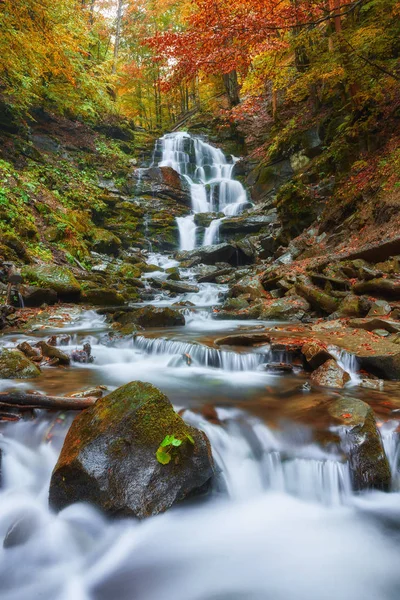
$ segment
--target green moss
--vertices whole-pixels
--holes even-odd
[[[60,296],[76,295],[80,295],[80,286],[75,277],[67,268],[55,265],[34,265],[23,267],[21,273],[24,281],[37,285],[41,287],[54,289]]]
[[[5,379],[26,379],[35,378],[40,375],[40,369],[32,362],[20,351],[4,349],[0,351],[0,378]]]

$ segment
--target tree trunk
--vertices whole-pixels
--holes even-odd
[[[113,62],[112,73],[116,73],[117,68],[117,64],[119,53],[120,40],[121,32],[122,12],[123,4],[123,0],[118,0],[117,13],[116,26],[116,30],[114,48]]]
[[[239,86],[237,76],[237,72],[234,70],[230,72],[223,75],[223,80],[225,88],[227,94],[230,107],[234,107],[240,103]]]
[[[77,398],[59,397],[19,392],[0,392],[0,408],[9,407],[16,407],[22,410],[35,408],[65,410],[81,410],[93,405],[96,401],[98,399],[93,397]]]

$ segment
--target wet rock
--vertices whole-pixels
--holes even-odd
[[[179,310],[168,307],[156,307],[148,305],[136,310],[132,314],[132,319],[137,324],[145,328],[152,327],[156,328],[161,327],[182,326],[185,325],[185,319],[183,315]]]
[[[94,251],[103,254],[112,255],[116,255],[118,254],[122,244],[121,240],[113,233],[104,229],[96,228],[96,238],[93,243],[92,247]]]
[[[186,498],[203,492],[207,489],[214,472],[210,445],[204,433],[186,424],[174,410],[167,397],[151,384],[136,381],[123,386],[105,397],[76,417],[69,431],[51,479],[49,501],[52,508],[59,510],[77,501],[89,502],[114,515],[130,515],[140,519],[161,513]],[[169,446],[165,448],[171,457],[169,464],[159,464],[156,453],[166,436],[173,436],[182,443],[178,446]]]
[[[276,210],[267,215],[256,215],[227,218],[223,220],[220,226],[220,233],[225,235],[256,233],[265,227],[266,227],[277,222],[277,215]]]
[[[217,262],[227,262],[231,264],[237,265],[237,250],[234,245],[227,243],[222,243],[214,245],[204,246],[188,252],[179,253],[178,258],[189,262],[192,266],[202,263],[206,265],[213,265]]]
[[[253,346],[264,345],[269,343],[271,338],[269,333],[252,333],[246,334],[234,334],[219,338],[214,341],[217,346]]]
[[[310,305],[304,298],[294,295],[293,296],[277,299],[268,304],[264,304],[260,312],[260,318],[265,320],[290,321],[300,321],[310,309]]]
[[[107,386],[101,385],[100,385],[93,388],[90,388],[83,390],[70,394],[69,395],[68,397],[75,398],[85,398],[90,397],[99,398],[103,397],[104,393],[104,392],[108,390]]]
[[[151,167],[147,169],[137,169],[133,175],[133,184],[128,191],[136,196],[149,196],[167,200],[171,199],[190,208],[191,206],[191,199],[189,186],[185,178],[170,167]]]
[[[206,212],[204,213],[196,213],[194,216],[194,223],[198,226],[202,227],[207,228],[213,220],[222,218],[225,216],[223,212],[218,213],[210,212]]]
[[[53,305],[57,302],[57,294],[55,290],[48,288],[42,288],[34,286],[21,286],[20,291],[25,307],[40,307],[42,304]]]
[[[109,288],[97,288],[93,289],[83,291],[80,299],[83,303],[91,304],[97,306],[119,306],[124,304],[125,300],[123,296],[117,291],[113,289]]]
[[[350,380],[350,375],[339,366],[334,359],[330,359],[315,370],[311,375],[311,383],[322,387],[337,388],[343,388],[346,383]]]
[[[387,319],[373,318],[368,317],[360,319],[353,319],[348,322],[348,325],[353,328],[362,329],[369,331],[373,331],[377,329],[382,329],[390,333],[396,333],[400,332],[400,323]]]
[[[342,448],[348,458],[352,477],[353,486],[355,490],[373,489],[389,490],[391,483],[391,473],[389,463],[385,454],[380,434],[377,428],[373,412],[369,405],[357,399],[349,398],[343,398],[330,403],[329,412],[339,425],[343,426],[342,443]]]
[[[307,342],[302,346],[301,351],[304,356],[307,363],[313,370],[318,368],[329,360],[333,359],[333,357],[328,351],[325,344],[318,340],[314,340]]]
[[[216,268],[212,271],[208,273],[203,274],[197,278],[199,283],[212,283],[216,282],[217,278],[219,277],[228,275],[233,273],[234,269],[231,266],[223,268],[220,269]]]
[[[382,277],[382,278],[373,279],[369,281],[364,281],[357,283],[353,286],[353,291],[358,294],[371,294],[381,296],[389,298],[400,299],[400,279],[391,279]]]
[[[91,354],[91,346],[89,343],[85,343],[82,350],[75,350],[71,352],[71,360],[74,362],[86,364],[94,362],[94,358]]]
[[[32,347],[28,342],[23,342],[17,345],[17,349],[23,353],[26,357],[35,362],[39,362],[43,359],[42,358],[41,352],[37,349]]]
[[[372,305],[369,311],[367,316],[369,317],[374,316],[385,316],[391,313],[391,307],[389,303],[384,300],[376,300]]]
[[[181,294],[192,293],[196,293],[200,291],[198,286],[183,282],[171,281],[166,281],[162,283],[162,288],[174,293]]]
[[[43,356],[52,359],[57,359],[58,363],[64,365],[69,365],[71,361],[70,357],[59,349],[55,347],[50,345],[43,341],[39,341],[36,345],[41,351]]]
[[[266,297],[265,291],[260,281],[258,276],[247,276],[242,278],[233,285],[230,290],[230,295],[233,297],[237,297],[243,294],[248,294],[250,299],[255,300]]]
[[[329,314],[335,312],[338,308],[338,303],[336,299],[321,290],[315,286],[309,285],[305,282],[301,282],[296,284],[296,289],[297,293],[308,301],[313,308],[324,313]]]
[[[4,349],[0,351],[0,379],[26,379],[35,378],[40,375],[40,369],[19,350],[12,350]]]
[[[364,307],[363,299],[353,294],[348,294],[343,300],[340,305],[339,310],[340,316],[353,317],[361,317],[366,314],[365,305]]]
[[[238,310],[246,308],[249,306],[249,301],[244,297],[240,297],[236,298],[229,298],[225,301],[221,307],[222,310]]]
[[[246,308],[234,311],[218,309],[214,309],[213,314],[213,318],[219,320],[249,320],[258,319],[260,316],[262,308],[262,304],[257,304]]]
[[[73,301],[79,298],[81,291],[80,286],[74,275],[67,268],[52,264],[53,265],[34,265],[24,266],[20,272],[24,280],[43,288],[49,288],[55,291],[60,299],[69,301]]]

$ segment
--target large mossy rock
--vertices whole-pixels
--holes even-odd
[[[136,381],[121,387],[105,397],[76,417],[67,435],[58,461],[51,477],[49,500],[52,508],[59,510],[75,502],[86,501],[113,515],[130,515],[142,519],[162,512],[188,497],[206,491],[214,471],[209,441],[204,433],[186,424],[174,410],[167,397],[153,385]],[[157,450],[167,435],[182,441],[181,445],[171,450],[171,461],[167,464],[159,464],[156,455]]]
[[[0,379],[29,379],[38,377],[41,373],[40,369],[21,352],[18,350],[12,350],[4,349],[0,351]]]
[[[181,326],[185,325],[185,317],[179,310],[168,307],[156,307],[148,305],[137,310],[132,313],[132,321],[144,328],[152,327],[156,328],[160,327]]]
[[[25,307],[39,307],[43,304],[52,305],[57,302],[57,293],[52,289],[33,286],[22,286],[20,290],[23,300]]]
[[[22,268],[21,273],[24,282],[28,282],[38,287],[47,288],[54,290],[59,298],[63,300],[76,300],[80,295],[81,289],[79,284],[72,272],[65,267],[52,264],[50,265],[29,265]]]
[[[120,306],[124,304],[125,300],[123,296],[117,291],[113,289],[109,288],[94,288],[86,291],[82,293],[81,297],[81,301],[85,303],[91,304],[97,306]]]
[[[308,301],[313,308],[323,313],[330,314],[337,311],[338,307],[338,301],[334,298],[321,290],[318,287],[314,286],[307,281],[296,283],[296,289],[297,293]]]
[[[92,245],[93,250],[97,252],[106,254],[111,255],[117,255],[119,251],[122,244],[121,240],[117,236],[111,232],[104,229],[96,228],[96,237]]]
[[[358,294],[371,294],[396,299],[400,299],[400,279],[390,279],[382,277],[383,278],[372,279],[368,281],[364,281],[357,283],[353,286],[353,291]]]
[[[277,299],[268,304],[264,304],[259,317],[264,320],[276,321],[298,321],[302,319],[310,308],[309,304],[303,297],[293,295],[295,296],[286,297],[279,299]]]
[[[329,413],[343,429],[342,437],[342,448],[348,458],[352,477],[353,486],[355,490],[360,490],[372,488],[386,490],[390,489],[391,479],[391,472],[388,460],[385,454],[380,434],[377,428],[373,412],[369,405],[357,399],[349,398],[344,398],[334,401],[329,408]]]

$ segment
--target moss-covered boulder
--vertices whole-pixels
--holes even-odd
[[[298,321],[302,319],[310,308],[309,304],[303,297],[293,295],[295,296],[286,297],[274,300],[272,302],[264,304],[259,317],[264,320],[276,321]]]
[[[0,351],[0,379],[26,379],[35,378],[40,375],[40,369],[21,352],[18,350],[12,350],[4,349]]]
[[[179,310],[168,307],[156,307],[149,305],[139,308],[139,309],[132,313],[132,321],[144,328],[152,328],[176,326],[181,326],[185,325],[185,317]]]
[[[113,289],[109,288],[98,288],[92,289],[86,291],[81,294],[81,301],[85,303],[90,304],[97,306],[119,306],[125,303],[124,297],[117,291]]]
[[[22,286],[20,290],[23,300],[25,307],[38,307],[43,304],[52,305],[57,302],[57,293],[52,289],[33,286]]]
[[[361,298],[353,294],[348,294],[343,300],[340,305],[339,311],[339,315],[345,317],[359,317],[364,316],[365,312],[364,304]]]
[[[389,298],[400,299],[400,279],[391,279],[382,277],[356,283],[353,287],[353,291],[357,294],[370,294]]]
[[[391,472],[388,460],[385,454],[380,434],[376,424],[373,411],[368,404],[357,399],[351,398],[341,398],[331,403],[329,407],[329,413],[335,420],[335,424],[342,426],[342,448],[348,458],[352,477],[353,486],[355,490],[360,490],[372,488],[386,490],[390,489],[391,479]]]
[[[338,309],[338,302],[335,298],[324,292],[317,287],[307,282],[300,282],[296,284],[296,289],[297,293],[308,301],[313,308],[323,313],[330,314],[334,312]]]
[[[187,425],[174,410],[167,397],[151,384],[135,381],[121,387],[105,397],[76,417],[67,435],[58,461],[51,477],[49,500],[52,508],[59,510],[75,502],[82,501],[88,502],[113,515],[130,515],[140,519],[160,513],[188,497],[206,491],[213,474],[213,463],[209,441],[204,433]],[[181,443],[165,445],[163,451],[169,458],[157,452],[167,435]]]
[[[71,271],[65,267],[52,264],[50,265],[27,265],[22,268],[21,273],[24,282],[30,283],[39,287],[53,289],[57,294],[58,298],[65,300],[75,300],[79,298],[81,291],[80,285]]]
[[[92,245],[93,250],[97,252],[112,255],[118,254],[120,248],[122,243],[120,239],[116,235],[109,231],[103,229],[97,228],[96,231],[96,237]]]

